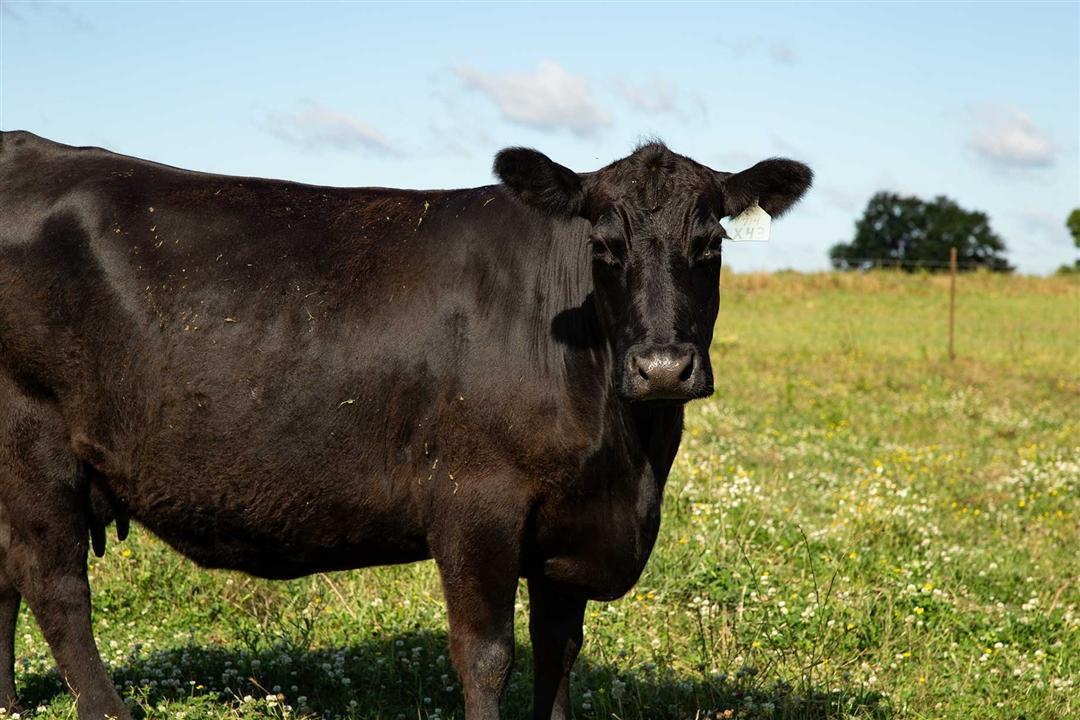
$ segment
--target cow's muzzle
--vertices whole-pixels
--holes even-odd
[[[712,392],[711,378],[694,345],[690,343],[676,343],[664,345],[649,345],[639,344],[631,347],[626,353],[623,388],[626,397],[633,401],[651,401],[655,400],[684,401],[707,396]]]

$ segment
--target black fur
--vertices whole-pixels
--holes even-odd
[[[736,216],[755,202],[774,218],[783,214],[804,195],[811,185],[814,174],[808,166],[792,160],[774,158],[757,163],[748,169],[728,177],[720,182],[724,216]]]
[[[581,179],[571,170],[556,163],[536,150],[518,147],[501,150],[496,156],[494,163],[494,172],[508,189],[525,204],[553,216],[570,217],[578,214],[582,208],[583,194]]]
[[[569,673],[581,643],[585,601],[618,598],[637,582],[657,537],[663,488],[680,442],[684,402],[713,392],[709,350],[719,302],[720,214],[758,198],[774,214],[791,203],[810,181],[806,167],[775,160],[729,178],[653,142],[596,172],[579,176],[532,150],[500,152],[494,167],[506,186],[443,191],[324,187],[185,171],[96,149],[67,147],[26,133],[0,133],[0,707],[13,708],[15,688],[11,661],[18,605],[25,598],[53,651],[66,686],[76,693],[79,720],[131,719],[108,677],[91,632],[86,554],[106,551],[106,525],[114,520],[122,540],[130,517],[203,566],[236,569],[271,579],[433,558],[441,573],[450,626],[451,655],[465,691],[465,720],[493,720],[512,661],[514,602],[519,577],[528,578],[534,659],[534,719],[567,718],[570,712]]]

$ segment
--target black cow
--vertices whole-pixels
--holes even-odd
[[[439,567],[448,610],[452,659],[463,683],[467,720],[497,718],[500,695],[512,663],[514,598],[519,576],[528,580],[535,665],[534,718],[566,718],[570,711],[568,676],[581,642],[585,601],[618,598],[637,582],[658,533],[662,491],[681,438],[684,402],[713,392],[709,346],[718,310],[722,226],[717,221],[757,203],[773,216],[785,211],[810,186],[811,170],[792,160],[767,160],[737,174],[717,172],[652,142],[597,172],[577,174],[530,149],[504,149],[494,162],[501,185],[453,191],[335,188],[189,172],[97,149],[67,147],[21,131],[0,138],[0,706],[14,707],[13,634],[21,597],[29,604],[77,701],[79,720],[131,717],[107,676],[91,633],[86,551],[104,552],[106,526],[115,521],[122,540],[131,517],[200,565],[277,578],[434,558]]]

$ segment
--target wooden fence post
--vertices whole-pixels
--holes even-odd
[[[949,339],[948,352],[950,361],[955,361],[955,347],[954,343],[955,331],[955,299],[957,267],[957,248],[953,246],[950,250],[950,293],[949,316]]]

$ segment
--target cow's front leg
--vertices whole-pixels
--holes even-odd
[[[451,573],[442,568],[443,584],[449,620],[451,658],[461,680],[465,697],[465,720],[497,720],[499,716],[499,702],[514,659],[513,609],[517,576],[497,577],[477,565]]]
[[[20,711],[16,699],[16,691],[14,679],[14,648],[16,627],[21,601],[21,596],[10,581],[0,571],[0,708],[11,714]]]
[[[585,596],[567,587],[540,578],[529,580],[530,615],[530,632],[534,662],[533,720],[568,720],[571,716],[570,691],[570,672],[582,645],[583,635],[582,629],[586,602]]]
[[[465,692],[465,720],[498,720],[499,702],[514,660],[514,604],[519,573],[519,534],[488,517],[474,526],[469,518],[458,516],[461,523],[443,538],[436,555],[448,612],[451,657]]]

